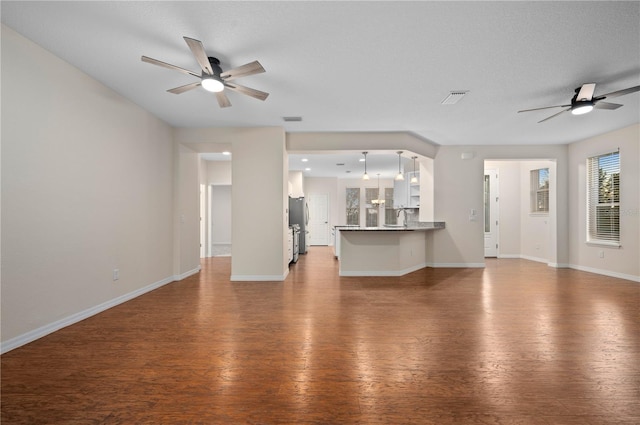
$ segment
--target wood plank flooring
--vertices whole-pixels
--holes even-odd
[[[337,262],[328,247],[314,247],[292,267],[286,282],[229,282],[231,257],[207,258],[200,274],[166,286],[1,356],[1,424],[474,424],[591,425],[640,424],[640,284],[522,260],[487,260],[487,269],[425,269],[401,278],[339,278]]]

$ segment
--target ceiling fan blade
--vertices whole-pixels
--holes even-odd
[[[629,88],[613,92],[600,96],[602,98],[609,98],[621,96],[635,92],[640,91],[640,86],[635,86]]]
[[[176,70],[183,73],[197,77],[201,77],[202,76],[186,69],[160,61],[155,59],[144,56],[142,56],[141,59],[144,62],[164,67],[170,69]]]
[[[587,100],[588,101],[592,100],[596,84],[594,83],[585,83],[587,84],[583,84],[576,98],[577,101]]]
[[[224,93],[225,92],[216,92],[215,95],[220,107],[223,108],[232,106],[228,98]]]
[[[266,71],[258,61],[254,61],[252,62],[224,72],[219,75],[226,81],[230,81],[234,79],[247,76],[262,73]]]
[[[231,90],[244,94],[263,101],[269,96],[269,93],[264,92],[259,90],[247,87],[233,83],[227,83],[225,80],[225,86]]]
[[[535,111],[548,109],[562,107],[568,107],[572,105],[568,104],[566,105],[558,105],[545,107],[537,108],[522,110],[518,111],[518,113],[525,112]]]
[[[567,108],[569,109],[565,109],[559,112],[544,119],[540,121],[537,122],[540,123],[541,123],[551,119],[561,114],[570,110],[572,108]]]
[[[213,76],[213,71],[209,62],[208,58],[201,41],[187,37],[185,35],[184,39],[188,45],[202,69],[206,73]]]
[[[175,94],[180,94],[187,91],[191,90],[201,85],[201,83],[199,82],[194,82],[196,83],[192,83],[178,87],[172,89],[166,90],[169,92]]]
[[[594,107],[600,109],[613,110],[618,109],[618,108],[623,106],[624,105],[607,102],[603,102],[602,101],[595,103]]]

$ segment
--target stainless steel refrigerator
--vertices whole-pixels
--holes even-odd
[[[289,198],[289,225],[297,224],[300,228],[299,241],[299,253],[303,254],[307,253],[309,242],[309,232],[308,228],[309,216],[309,212],[307,203],[304,197],[297,198]]]

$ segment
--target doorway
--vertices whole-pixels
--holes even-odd
[[[211,200],[210,204],[211,218],[211,248],[212,256],[231,256],[231,225],[232,221],[231,198],[231,185],[211,185]]]
[[[498,170],[485,170],[484,175],[484,257],[497,257],[499,246],[498,228],[499,222],[499,213]]]
[[[330,238],[329,231],[329,199],[328,194],[324,193],[325,194],[309,194],[309,225],[310,245],[329,245]]]

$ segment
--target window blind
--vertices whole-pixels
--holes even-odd
[[[619,152],[617,151],[587,159],[587,211],[588,241],[615,243],[620,243],[620,159]]]

